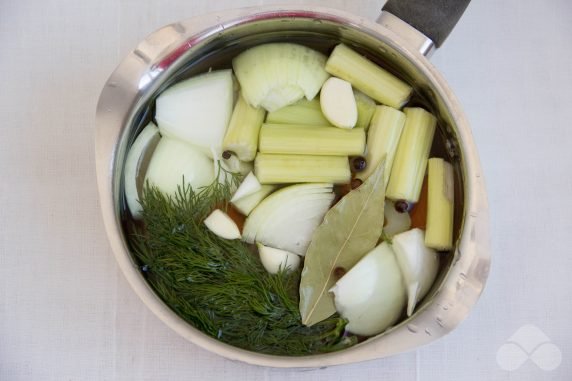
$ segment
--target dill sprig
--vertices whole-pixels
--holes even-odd
[[[301,270],[271,275],[265,271],[252,247],[237,240],[224,240],[211,233],[202,222],[215,207],[227,208],[231,191],[238,181],[235,175],[222,185],[217,181],[196,193],[189,185],[181,185],[174,197],[166,196],[156,188],[146,185],[142,199],[144,228],[134,228],[135,232],[131,238],[132,248],[148,281],[165,303],[184,319],[205,333],[226,343],[245,349],[268,354],[296,356],[334,351],[354,344],[358,340],[353,336],[344,336],[345,320],[336,315],[310,327],[302,326],[298,306],[299,300],[298,291]]]

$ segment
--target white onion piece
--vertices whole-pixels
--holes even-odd
[[[231,202],[237,210],[244,215],[247,216],[251,213],[254,208],[271,193],[277,189],[277,185],[272,185],[264,184],[266,185],[261,185],[261,189],[253,194],[246,196],[238,200]]]
[[[265,98],[261,103],[260,106],[270,112],[276,111],[284,107],[295,103],[304,97],[304,93],[301,87],[294,85],[284,85],[286,86],[273,88],[270,92],[268,92]]]
[[[223,151],[212,148],[210,157],[214,158],[213,169],[213,174],[219,183],[223,184],[230,181],[232,173],[237,174],[246,175],[254,170],[253,162],[249,162],[241,161],[236,155],[232,154],[227,160],[222,157]],[[232,183],[231,192],[236,191],[237,187]]]
[[[292,271],[296,270],[299,266],[301,260],[299,256],[290,252],[270,247],[257,243],[260,259],[265,269],[272,274],[277,274],[280,270],[285,269]]]
[[[215,209],[204,221],[204,223],[209,230],[218,236],[222,238],[230,240],[237,239],[241,239],[241,234],[239,229],[236,223],[225,213],[219,209]]]
[[[244,179],[234,194],[230,201],[233,203],[245,197],[255,193],[259,191],[262,187],[260,183],[256,177],[253,173],[254,172],[250,172]]]
[[[351,129],[357,124],[358,114],[357,106],[351,84],[344,80],[334,77],[330,77],[322,86],[320,94],[320,103],[322,112],[329,122],[335,126],[341,128]]]
[[[231,116],[233,105],[233,79],[231,70],[220,70],[199,75],[178,83],[164,91],[156,100],[156,113],[155,117],[162,135],[177,138],[197,146],[204,150],[207,155],[211,155],[211,148],[220,149]]]
[[[152,185],[156,185],[161,192],[171,195],[176,194],[178,187],[182,185],[184,176],[184,182],[189,185],[196,191],[203,187],[207,186],[214,181],[214,174],[213,163],[200,149],[182,141],[166,137],[163,137],[155,149],[148,168],[145,179]]]
[[[242,94],[247,102],[255,107],[262,106],[270,111],[275,110],[295,102],[305,96],[309,100],[313,99],[318,93],[322,85],[329,75],[325,70],[327,57],[321,53],[301,45],[289,43],[268,43],[251,48],[237,56],[233,61],[233,68],[241,87]]]
[[[241,161],[236,155],[230,155],[232,156],[228,159],[221,158],[220,162],[221,166],[228,172],[237,173],[245,175],[254,170],[254,166],[252,162]]]
[[[405,212],[404,213],[400,213],[395,209],[395,205],[393,201],[385,200],[384,215],[386,224],[383,229],[383,233],[388,237],[391,238],[397,234],[404,232],[410,229],[411,225],[411,219],[409,213]]]
[[[348,320],[347,330],[358,335],[371,336],[383,332],[397,321],[401,315],[406,303],[406,294],[401,273],[392,249],[388,243],[384,242],[367,254],[339,280],[330,291],[334,293],[335,306],[340,315]]]
[[[249,243],[259,242],[268,246],[288,251],[299,255],[304,256],[316,228],[322,221],[334,198],[331,184],[301,184],[287,187],[273,193],[262,201],[250,214],[245,223],[243,231],[243,239]]]
[[[158,129],[153,123],[149,123],[139,134],[130,148],[126,158],[124,173],[124,181],[126,202],[131,214],[134,219],[141,219],[142,208],[139,202],[141,197],[144,183],[145,174],[150,156],[161,138]]]
[[[392,240],[392,246],[404,278],[407,290],[408,298],[407,315],[411,316],[417,303],[428,293],[437,275],[439,262],[438,253],[434,250],[426,247],[424,241],[424,231],[416,228],[406,232],[395,235]]]

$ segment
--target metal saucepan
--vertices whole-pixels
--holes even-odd
[[[310,6],[268,6],[227,11],[194,18],[167,26],[151,34],[124,59],[105,84],[97,109],[96,151],[97,173],[102,212],[109,239],[119,265],[132,287],[148,307],[171,328],[197,345],[225,357],[253,364],[278,367],[321,367],[380,358],[413,349],[431,342],[451,331],[466,317],[482,292],[489,270],[488,206],[480,165],[469,126],[459,104],[442,77],[426,58],[433,50],[441,45],[468,5],[469,0],[389,0],[376,23],[339,10]],[[285,41],[299,42],[327,53],[339,42],[344,42],[413,85],[415,92],[415,100],[431,110],[439,119],[438,151],[454,163],[458,185],[456,191],[456,246],[454,252],[446,261],[432,290],[412,317],[386,332],[348,349],[328,354],[294,357],[264,355],[236,348],[213,339],[191,326],[168,308],[147,283],[130,253],[122,223],[124,209],[122,175],[127,148],[149,117],[154,97],[171,84],[225,62],[248,47],[266,42]]]

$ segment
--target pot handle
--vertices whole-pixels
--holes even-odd
[[[437,48],[441,46],[456,24],[469,4],[470,0],[388,0],[383,9],[384,12],[388,12],[404,21],[432,40]]]

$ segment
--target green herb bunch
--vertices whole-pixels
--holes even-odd
[[[227,240],[217,237],[204,226],[203,221],[216,206],[225,210],[232,189],[238,180],[233,176],[230,181],[223,184],[216,181],[211,185],[196,192],[188,185],[182,185],[174,197],[166,196],[156,188],[146,185],[141,203],[143,207],[143,228],[135,228],[131,240],[133,250],[149,283],[168,306],[184,319],[205,333],[226,343],[248,350],[269,354],[295,356],[334,351],[353,345],[357,338],[343,335],[346,321],[336,315],[309,327],[302,325],[298,307],[299,301],[298,290],[300,279],[300,270],[272,275],[266,272],[252,247],[237,240]]]

